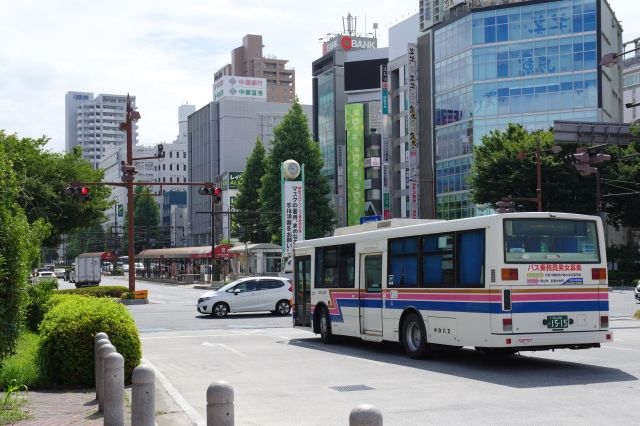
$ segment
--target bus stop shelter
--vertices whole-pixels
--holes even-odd
[[[237,255],[230,253],[230,245],[220,244],[214,248],[215,258],[212,257],[211,246],[182,247],[159,249],[146,249],[136,255],[137,259],[144,263],[145,267],[144,277],[155,279],[165,279],[188,283],[211,280],[212,264],[213,262],[213,271],[222,270],[227,273],[225,268],[230,258]]]
[[[282,249],[280,245],[269,243],[249,243],[247,244],[241,244],[230,249],[230,252],[239,256],[234,257],[231,261],[234,270],[243,275],[271,275],[279,273],[281,269]]]

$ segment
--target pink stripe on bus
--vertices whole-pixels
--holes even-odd
[[[547,294],[536,293],[532,294],[515,294],[511,297],[514,302],[523,301],[546,301],[553,300],[551,301],[564,300],[607,300],[608,296],[606,293],[559,293]]]

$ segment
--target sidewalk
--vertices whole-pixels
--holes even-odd
[[[98,403],[95,397],[94,389],[46,391],[30,391],[25,395],[26,403],[23,407],[32,418],[16,423],[17,426],[103,426],[103,414],[98,412]],[[187,426],[193,424],[156,379],[155,389],[156,399],[155,415],[157,426]],[[126,386],[125,391],[125,426],[131,426],[131,386]]]

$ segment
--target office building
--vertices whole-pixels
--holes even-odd
[[[344,33],[331,36],[323,45],[322,56],[312,63],[313,115],[313,139],[318,141],[323,161],[322,173],[329,180],[332,190],[332,205],[336,214],[338,228],[349,225],[348,204],[350,200],[353,209],[355,201],[359,212],[365,214],[365,199],[352,191],[361,191],[352,187],[349,194],[347,175],[347,153],[345,133],[345,105],[350,104],[377,102],[369,105],[366,111],[369,118],[363,130],[366,134],[371,134],[371,128],[381,129],[380,104],[381,71],[380,66],[386,64],[388,55],[386,48],[377,49],[377,38],[360,37],[355,34],[350,23]],[[371,199],[379,197],[377,192],[369,191]],[[347,68],[351,70],[350,76],[345,75]],[[377,213],[382,213],[380,207]],[[373,170],[368,173],[377,173]]]
[[[527,130],[548,129],[557,120],[618,122],[622,120],[622,64],[609,67],[599,67],[599,57],[607,53],[622,52],[622,28],[606,0],[519,1],[489,0],[433,2],[422,0],[422,31],[418,41],[418,62],[420,70],[418,85],[420,99],[433,99],[431,105],[421,102],[420,146],[434,155],[435,169],[436,212],[438,218],[450,219],[471,216],[488,212],[470,201],[466,178],[470,173],[473,145],[481,143],[483,136],[496,129],[504,129],[510,122],[522,124]],[[436,125],[432,132],[423,124],[431,121]]]
[[[625,106],[624,113],[624,123],[633,123],[640,119],[640,52],[636,51],[625,59],[623,65],[624,81],[623,102]],[[630,50],[640,48],[640,38],[624,44],[628,46],[625,50]]]
[[[232,64],[227,64],[218,70],[214,75],[214,83],[226,76],[264,78],[266,82],[266,102],[292,103],[295,98],[295,70],[287,67],[288,59],[279,59],[271,55],[263,55],[262,35],[256,35],[248,34],[243,37],[242,44],[231,52]]]
[[[119,145],[126,144],[126,133],[120,130],[120,124],[126,120],[126,114],[127,96],[103,94],[94,97],[93,93],[87,92],[77,92],[69,91],[65,97],[65,144],[66,152],[70,152],[76,146],[80,146],[83,150],[83,157],[92,163],[96,167],[103,156],[108,145],[113,144]],[[137,124],[135,127],[133,143],[137,145]],[[135,110],[135,96],[131,96],[131,103]]]
[[[210,103],[188,116],[188,146],[187,155],[190,159],[188,167],[188,181],[221,183],[225,172],[244,171],[247,157],[254,149],[257,137],[269,149],[273,140],[273,130],[280,122],[289,109],[291,104],[270,102],[259,102],[231,97],[226,97],[218,101]],[[188,195],[189,233],[189,245],[194,246],[211,244],[211,218],[209,214],[211,208],[210,197],[199,195],[197,187],[190,187]],[[223,215],[216,215],[216,241],[223,239],[222,232]],[[311,114],[311,106],[301,105],[308,118]],[[219,210],[228,210],[229,205],[219,205]],[[230,201],[229,197],[222,198]]]

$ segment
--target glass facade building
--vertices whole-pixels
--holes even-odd
[[[465,16],[434,30],[434,92],[436,209],[438,218],[450,219],[477,215],[481,211],[470,201],[466,179],[470,172],[473,145],[481,142],[483,136],[496,129],[505,129],[508,123],[519,123],[529,130],[552,128],[554,120],[599,121],[598,44],[598,25],[597,0],[562,0],[527,4],[515,4],[489,9],[472,10]]]

